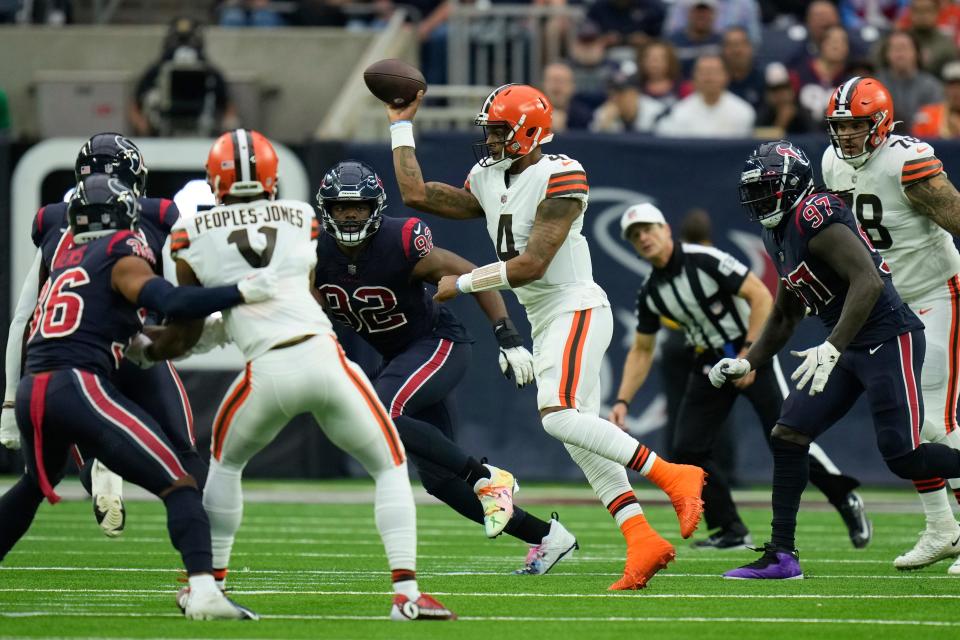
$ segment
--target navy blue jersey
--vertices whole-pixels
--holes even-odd
[[[38,304],[31,321],[26,353],[26,370],[27,374],[66,368],[77,368],[106,376],[119,365],[125,345],[142,327],[142,317],[137,308],[112,288],[111,273],[116,262],[126,256],[139,256],[155,266],[156,259],[151,248],[131,231],[122,231],[79,245],[74,244],[70,230],[58,236],[49,233],[44,249],[55,242],[48,279],[40,293]]]
[[[401,352],[413,341],[427,337],[445,338],[455,342],[472,342],[471,338],[459,320],[444,306],[436,303],[421,281],[412,279],[411,274],[418,261],[428,255],[433,247],[431,231],[421,219],[384,217],[380,228],[369,240],[355,259],[351,259],[340,250],[334,237],[323,232],[318,239],[318,259],[315,282],[330,317],[354,330],[385,358],[389,359]]]
[[[179,219],[179,212],[172,200],[158,198],[140,198],[141,209],[140,228],[142,237],[155,256],[160,256],[164,244],[174,223]],[[49,270],[57,243],[48,241],[50,235],[56,236],[57,240],[67,229],[67,203],[53,203],[41,207],[33,221],[32,236],[34,244],[43,250],[43,261]],[[158,274],[162,273],[162,260],[158,259],[155,268]]]
[[[845,225],[858,237],[870,254],[876,269],[884,284],[884,289],[866,321],[849,346],[854,347],[871,347],[900,334],[924,327],[920,321],[901,300],[893,285],[889,268],[861,230],[849,208],[834,194],[814,193],[801,202],[780,227],[763,231],[764,244],[775,264],[784,286],[801,300],[813,314],[818,315],[829,332],[839,320],[849,286],[832,268],[811,253],[808,246],[811,239],[832,223]]]

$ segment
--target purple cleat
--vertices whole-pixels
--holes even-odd
[[[763,547],[763,554],[758,560],[723,574],[725,579],[771,579],[775,580],[792,579],[803,579],[803,574],[799,562],[797,552],[779,548],[768,542]]]

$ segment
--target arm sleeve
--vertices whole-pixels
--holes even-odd
[[[414,263],[427,256],[432,251],[433,247],[432,233],[429,227],[421,220],[417,218],[410,218],[405,223],[402,229],[401,236],[401,241],[405,256],[409,262]]]
[[[217,287],[175,286],[161,277],[154,277],[142,287],[137,300],[137,304],[148,309],[159,312],[169,319],[176,320],[202,319],[212,313],[233,307],[244,302],[238,287],[234,285]]]
[[[647,288],[645,285],[638,294],[636,310],[637,324],[637,332],[644,334],[654,334],[659,330],[660,324],[660,320],[659,316],[650,310],[647,303]]]
[[[5,370],[5,383],[4,401],[14,401],[21,374],[23,338],[24,331],[37,302],[40,265],[42,261],[42,253],[38,249],[30,269],[22,286],[18,300],[8,332],[6,351]]]

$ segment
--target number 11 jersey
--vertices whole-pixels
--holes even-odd
[[[518,174],[509,174],[505,162],[486,167],[475,164],[463,186],[476,197],[485,213],[487,228],[500,260],[505,261],[517,256],[526,249],[540,203],[549,198],[573,198],[581,202],[581,215],[574,221],[567,236],[541,279],[513,290],[526,311],[534,337],[561,313],[609,305],[605,292],[593,280],[590,252],[582,231],[589,190],[585,170],[579,162],[564,155],[543,155],[539,161]]]
[[[257,200],[249,202],[217,206],[180,219],[171,232],[171,255],[189,264],[203,286],[233,285],[260,268],[269,268],[275,271],[279,279],[278,293],[273,299],[255,304],[238,306],[223,312],[229,336],[249,362],[275,345],[305,334],[332,334],[332,325],[311,294],[311,277],[316,261],[316,241],[320,227],[311,207],[305,203],[293,200]]]
[[[860,224],[890,266],[896,288],[903,300],[912,305],[925,294],[943,285],[960,270],[960,256],[949,233],[929,218],[916,211],[906,195],[905,189],[943,172],[942,164],[929,143],[907,136],[891,135],[864,165],[856,169],[838,157],[831,146],[825,150],[822,161],[822,171],[825,184],[831,191],[852,192],[851,206]]]

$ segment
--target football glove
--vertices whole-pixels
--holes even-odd
[[[130,341],[124,352],[124,357],[142,369],[150,369],[156,362],[147,355],[147,348],[153,343],[151,339],[142,333],[137,333]]]
[[[499,363],[502,372],[507,379],[513,379],[519,389],[534,381],[533,364],[533,356],[522,344],[522,338],[509,318],[503,318],[494,325],[494,332],[499,345]]]
[[[244,278],[236,284],[243,298],[245,303],[254,303],[266,301],[275,297],[278,289],[278,278],[274,270],[268,268],[266,269],[259,269],[252,274]]]
[[[722,387],[724,383],[730,380],[735,380],[747,375],[751,370],[751,366],[748,360],[741,358],[723,358],[712,367],[708,375],[710,381],[713,386],[717,388]]]
[[[826,341],[820,345],[801,351],[791,351],[790,354],[804,359],[791,376],[791,380],[797,381],[796,388],[801,391],[812,378],[812,383],[809,390],[809,395],[813,396],[823,391],[829,376],[841,354],[830,342]]]
[[[204,324],[202,333],[198,341],[191,349],[191,353],[196,354],[206,353],[215,348],[223,346],[229,342],[229,338],[226,332],[225,323],[221,312],[216,312],[204,318]]]
[[[16,450],[20,449],[20,434],[15,415],[15,409],[11,406],[4,406],[0,415],[0,445],[11,450]]]

